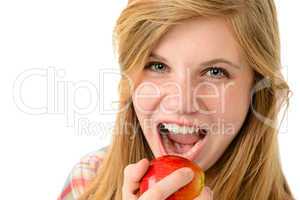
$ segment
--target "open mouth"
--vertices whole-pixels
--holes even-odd
[[[167,128],[165,127],[163,123],[159,123],[157,126],[157,130],[160,140],[160,150],[163,155],[178,155],[186,158],[190,160],[195,160],[198,154],[199,154],[203,147],[205,143],[207,136],[207,130],[203,129],[199,129],[198,131],[191,133],[176,133],[171,131]]]

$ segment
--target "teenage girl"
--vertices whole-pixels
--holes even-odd
[[[148,168],[150,159],[168,154],[173,154],[185,157],[198,164],[205,172],[206,187],[197,199],[248,200],[280,200],[293,198],[281,167],[278,150],[278,135],[277,117],[281,108],[288,103],[290,90],[281,73],[280,44],[276,10],[273,0],[134,0],[129,2],[117,20],[114,35],[122,77],[119,84],[119,98],[120,102],[112,142],[107,148],[88,155],[74,168],[59,199],[101,200],[119,199],[130,200],[163,200],[193,179],[193,174],[190,170],[183,168],[176,171],[159,182],[143,194],[138,194],[139,182]]]

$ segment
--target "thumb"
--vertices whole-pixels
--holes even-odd
[[[202,192],[200,196],[193,200],[213,200],[213,193],[212,191],[209,187],[205,187]]]

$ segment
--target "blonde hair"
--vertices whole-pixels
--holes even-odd
[[[195,17],[220,17],[229,21],[237,41],[243,51],[244,58],[253,69],[255,73],[255,83],[260,86],[252,96],[252,106],[239,133],[216,164],[206,172],[207,175],[216,174],[210,184],[216,199],[236,200],[251,199],[264,200],[268,199],[273,200],[292,199],[292,195],[281,168],[278,150],[277,134],[279,130],[275,126],[278,121],[277,117],[284,104],[288,107],[290,90],[280,71],[281,66],[280,55],[280,44],[276,10],[273,0],[142,0],[131,0],[118,19],[114,32],[115,42],[115,47],[117,51],[122,77],[119,84],[119,96],[120,102],[112,141],[105,158],[98,170],[97,175],[79,200],[121,199],[121,191],[123,180],[123,170],[128,164],[136,162],[145,157],[150,159],[154,157],[146,141],[134,110],[131,98],[134,88],[138,82],[138,76],[144,67],[151,52],[157,42],[172,26],[180,23],[184,20]]]

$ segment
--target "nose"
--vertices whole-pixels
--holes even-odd
[[[193,82],[191,79],[191,75],[188,73],[186,73],[185,76],[178,78],[178,83],[180,86],[181,90],[181,94],[179,94],[178,108],[177,111],[180,114],[192,114],[196,112],[197,112],[197,105],[195,105],[196,102],[194,96],[195,96],[193,90],[194,92]]]
[[[174,75],[173,81],[176,86],[176,92],[175,90],[171,90],[167,91],[169,96],[174,97],[174,96],[177,98],[168,98],[173,100],[171,101],[173,102],[166,102],[166,106],[171,107],[171,106],[174,108],[171,108],[173,112],[175,112],[174,111],[180,115],[187,114],[193,114],[197,112],[197,102],[195,98],[194,90],[194,86],[191,73],[190,70],[186,69],[185,72],[179,73],[175,76]]]

